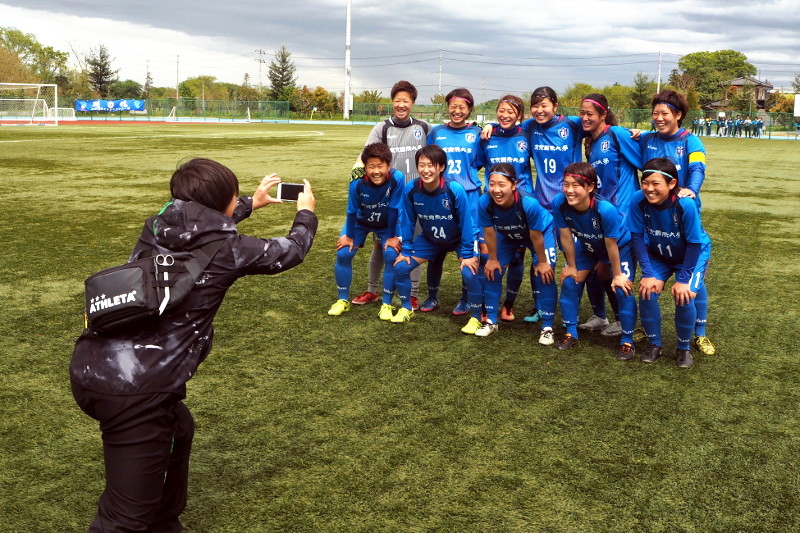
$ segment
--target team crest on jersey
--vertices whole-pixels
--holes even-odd
[[[522,140],[519,140],[517,143],[517,147],[519,151],[523,152],[527,151],[527,145],[526,141]]]
[[[417,129],[416,128],[413,132],[413,134],[414,138],[418,140],[422,138],[422,131]]]
[[[447,198],[443,198],[442,201],[442,205],[444,209],[449,210],[450,208],[449,199]]]
[[[592,217],[592,224],[595,229],[599,229],[600,225],[599,226],[599,222],[596,217]]]
[[[601,151],[605,153],[606,152],[608,152],[610,145],[609,141],[607,140],[606,140],[601,143]]]
[[[684,154],[684,147],[682,146],[678,146],[676,149],[676,154],[678,157],[682,157]]]
[[[568,129],[565,127],[558,129],[558,134],[562,139],[566,139],[568,136]]]
[[[674,211],[672,216],[674,225],[677,226],[679,225],[679,220],[678,213]]]
[[[471,143],[475,142],[476,138],[476,135],[473,133],[467,133],[465,137],[467,141],[467,142]]]

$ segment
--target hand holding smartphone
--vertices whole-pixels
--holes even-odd
[[[300,193],[304,192],[304,184],[279,182],[277,190],[277,198],[281,201],[287,201],[296,202]]]

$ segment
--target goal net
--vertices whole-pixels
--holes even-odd
[[[0,83],[0,124],[7,125],[23,124],[28,125],[58,125],[62,107],[58,108],[57,86],[53,84],[32,84]]]

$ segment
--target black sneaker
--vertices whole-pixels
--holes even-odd
[[[693,366],[694,362],[689,350],[681,349],[677,349],[676,354],[676,363],[679,368],[690,368]]]
[[[662,347],[652,344],[650,344],[640,356],[640,362],[651,363],[657,360],[662,354]]]
[[[559,350],[567,350],[574,346],[578,344],[578,339],[574,337],[570,334],[566,334],[566,335],[562,340],[557,343],[556,348]]]
[[[635,354],[635,346],[629,343],[625,343],[620,345],[616,355],[617,360],[624,361],[628,361],[634,358]]]

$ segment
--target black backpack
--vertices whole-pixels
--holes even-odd
[[[123,327],[158,317],[184,300],[226,239],[218,239],[191,251],[181,252],[160,253],[100,271],[85,280],[85,327],[101,334],[112,333]]]

